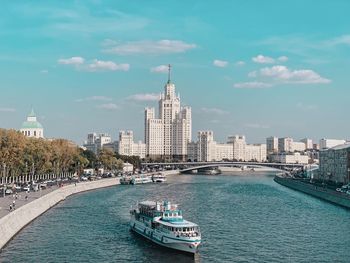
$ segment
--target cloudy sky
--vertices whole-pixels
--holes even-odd
[[[1,4],[0,15],[0,127],[18,129],[33,105],[48,137],[63,137],[81,143],[89,132],[109,132],[115,139],[120,129],[133,129],[137,139],[143,139],[143,110],[145,106],[157,106],[157,96],[162,90],[167,79],[165,65],[169,63],[173,65],[172,79],[182,99],[182,104],[192,106],[193,118],[193,136],[199,130],[213,130],[217,141],[225,141],[227,136],[233,134],[245,134],[250,142],[263,142],[268,135],[291,136],[295,138],[349,138],[350,127],[348,106],[350,101],[350,0],[322,1],[289,0],[184,1],[151,0],[147,1],[84,0],[80,1],[6,1]]]

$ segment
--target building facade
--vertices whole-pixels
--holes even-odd
[[[141,158],[142,159],[146,157],[146,145],[140,141],[136,143],[134,142],[133,131],[120,131],[119,133],[118,150],[117,152],[121,155],[133,156],[137,156]]]
[[[30,113],[27,117],[26,121],[22,124],[20,131],[23,134],[27,137],[40,138],[44,138],[44,129],[42,125],[37,121],[37,118],[35,113],[33,109],[32,109]]]
[[[272,154],[277,154],[278,152],[278,138],[276,137],[273,136],[266,138],[266,142],[267,154],[268,156]]]
[[[345,184],[346,183],[350,183],[350,144],[342,144],[329,149],[324,149],[320,151],[319,156],[319,172],[317,178],[321,180],[327,180],[331,181]]]
[[[289,137],[285,137],[283,138],[279,138],[278,141],[278,147],[279,153],[289,152],[293,152],[293,139]]]
[[[151,158],[172,159],[187,160],[187,145],[191,141],[192,133],[191,107],[181,107],[181,103],[180,96],[176,94],[175,86],[170,79],[170,64],[169,67],[169,71],[168,80],[164,88],[164,93],[161,94],[158,104],[159,108],[157,117],[154,108],[145,108],[145,133],[146,155]]]
[[[199,131],[198,134],[198,161],[205,162],[207,162],[215,160],[216,156],[216,143],[214,140],[214,135],[213,131]]]
[[[232,144],[233,150],[233,159],[239,161],[244,161],[246,156],[245,151],[246,143],[245,136],[243,135],[233,135],[235,136],[230,136],[228,139],[228,143]]]
[[[333,139],[328,139],[322,138],[319,142],[319,149],[325,149],[332,148],[338,145],[345,144],[346,142],[345,140]]]
[[[83,146],[87,149],[95,153],[96,154],[98,154],[100,151],[104,146],[104,145],[108,145],[108,147],[114,147],[116,146],[111,146],[112,140],[111,136],[109,134],[103,133],[99,134],[95,133],[89,133],[87,137],[87,142],[86,140]]]
[[[267,150],[266,144],[247,144],[245,147],[245,156],[244,160],[247,161],[265,162],[267,158],[266,157],[266,148]]]

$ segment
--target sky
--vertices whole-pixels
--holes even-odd
[[[32,106],[45,129],[45,136],[52,138],[66,138],[82,144],[89,132],[107,132],[116,140],[119,130],[134,130],[135,140],[143,140],[143,111],[146,106],[157,107],[157,99],[167,80],[166,65],[172,64],[172,79],[181,97],[182,106],[192,106],[193,140],[199,130],[213,130],[216,141],[225,142],[229,135],[245,134],[249,143],[264,142],[267,136],[292,137],[297,140],[307,137],[316,140],[323,138],[349,139],[350,124],[348,111],[350,99],[349,73],[350,65],[350,1],[344,0],[325,1],[289,0],[284,1],[274,0],[169,1],[165,0],[131,1],[102,0],[66,1],[9,1],[2,1],[0,12],[0,127],[19,129]]]

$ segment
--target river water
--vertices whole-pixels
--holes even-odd
[[[232,176],[210,176],[186,175],[169,177],[167,183],[130,186],[118,186],[75,195],[62,202],[34,221],[19,233],[4,249],[0,255],[0,262],[347,262],[350,262],[350,211],[278,185],[273,180],[273,175],[258,175]],[[166,199],[180,204],[185,218],[200,225],[202,233],[202,244],[199,255],[195,258],[162,248],[130,232],[128,226],[130,205],[142,200],[161,200]]]

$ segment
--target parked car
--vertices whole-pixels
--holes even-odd
[[[88,181],[88,178],[84,176],[82,176],[81,179],[81,181]]]
[[[6,189],[5,194],[13,194],[13,193],[12,189]]]

